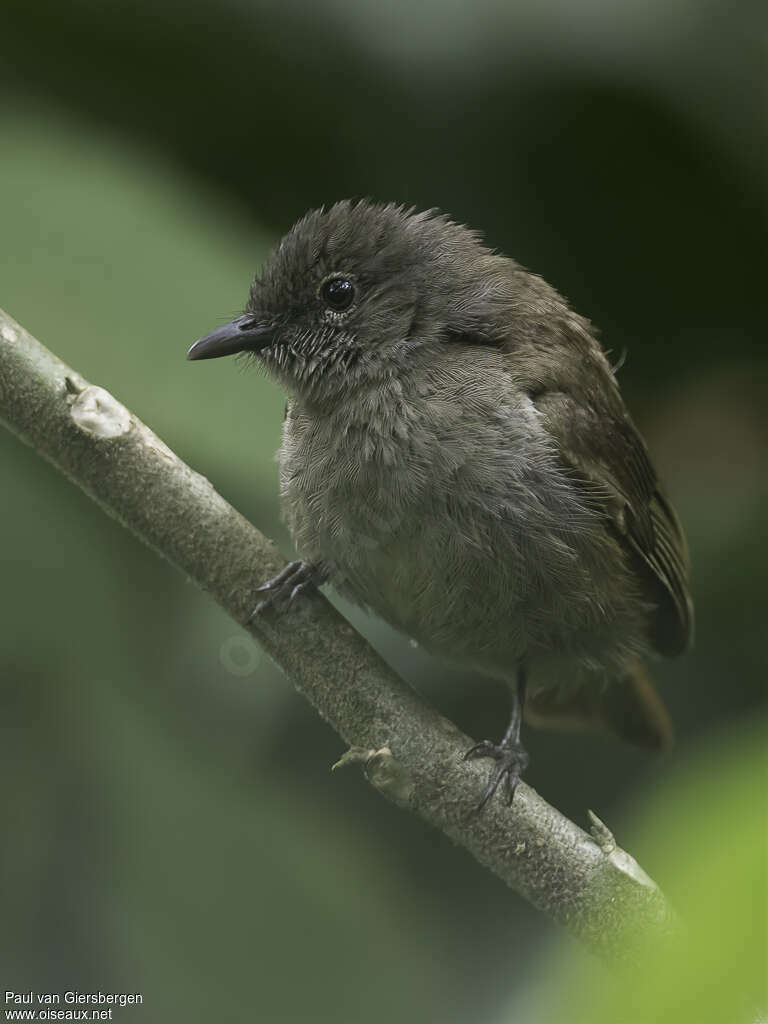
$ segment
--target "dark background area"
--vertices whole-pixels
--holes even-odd
[[[139,4],[5,0],[0,11],[0,304],[78,371],[125,402],[259,527],[280,539],[275,463],[283,399],[276,386],[229,363],[186,365],[187,344],[240,309],[252,274],[276,239],[308,208],[350,195],[441,207],[551,282],[596,323],[615,358],[628,354],[619,380],[687,529],[693,554],[698,643],[685,659],[653,668],[680,734],[676,752],[660,762],[602,739],[529,734],[530,784],[579,823],[592,806],[664,885],[664,864],[648,863],[633,823],[692,757],[717,756],[722,740],[765,711],[766,542],[766,232],[764,11],[761,5],[575,2],[396,5],[212,2]],[[447,840],[377,798],[354,772],[329,774],[343,745],[219,611],[10,435],[0,435],[1,513],[0,767],[3,989],[143,991],[138,1020],[496,1020],[541,981],[560,934]],[[345,609],[416,687],[474,736],[497,734],[505,713],[504,693],[429,660],[376,622]]]

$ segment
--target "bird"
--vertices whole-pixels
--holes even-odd
[[[190,361],[244,353],[289,392],[279,453],[281,509],[298,557],[262,586],[255,614],[284,611],[308,589],[328,583],[341,595],[378,616],[436,656],[507,685],[512,703],[509,724],[501,740],[476,742],[464,755],[493,762],[479,808],[501,787],[510,804],[529,759],[521,740],[521,724],[607,730],[645,749],[666,750],[672,740],[672,722],[646,671],[648,661],[682,654],[691,645],[693,622],[688,547],[678,518],[658,480],[647,447],[624,405],[616,375],[591,323],[539,276],[484,243],[482,235],[437,210],[348,198],[305,214],[283,237],[252,282],[243,314],[197,341],[188,351]]]

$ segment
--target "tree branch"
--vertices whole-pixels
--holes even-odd
[[[675,929],[675,918],[659,889],[628,854],[617,847],[603,823],[593,823],[593,839],[522,783],[510,809],[498,797],[479,815],[473,812],[485,784],[487,768],[461,759],[471,740],[416,695],[320,593],[308,594],[283,617],[270,613],[246,626],[255,601],[255,587],[284,564],[274,545],[232,508],[207,480],[190,469],[143,424],[101,387],[90,386],[0,310],[0,416],[11,431],[42,454],[107,511],[207,592],[242,626],[248,629],[283,672],[351,748],[340,762],[361,761],[368,780],[383,794],[439,828],[524,897],[605,957],[630,958],[640,936],[664,934]]]

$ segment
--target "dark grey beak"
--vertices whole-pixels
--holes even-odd
[[[256,352],[269,346],[273,338],[273,326],[251,314],[239,317],[227,324],[216,329],[193,344],[187,354],[187,360],[196,360],[222,357],[244,351]]]

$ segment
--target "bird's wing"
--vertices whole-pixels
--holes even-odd
[[[671,657],[682,652],[690,642],[693,625],[692,607],[688,586],[688,553],[684,535],[674,510],[661,490],[645,444],[627,414],[612,372],[596,342],[587,347],[579,346],[568,353],[580,363],[576,368],[579,387],[569,388],[561,382],[575,380],[571,374],[556,373],[548,384],[538,380],[528,391],[544,426],[556,444],[562,460],[606,514],[612,529],[636,559],[639,582],[656,607],[651,639],[658,652]]]

